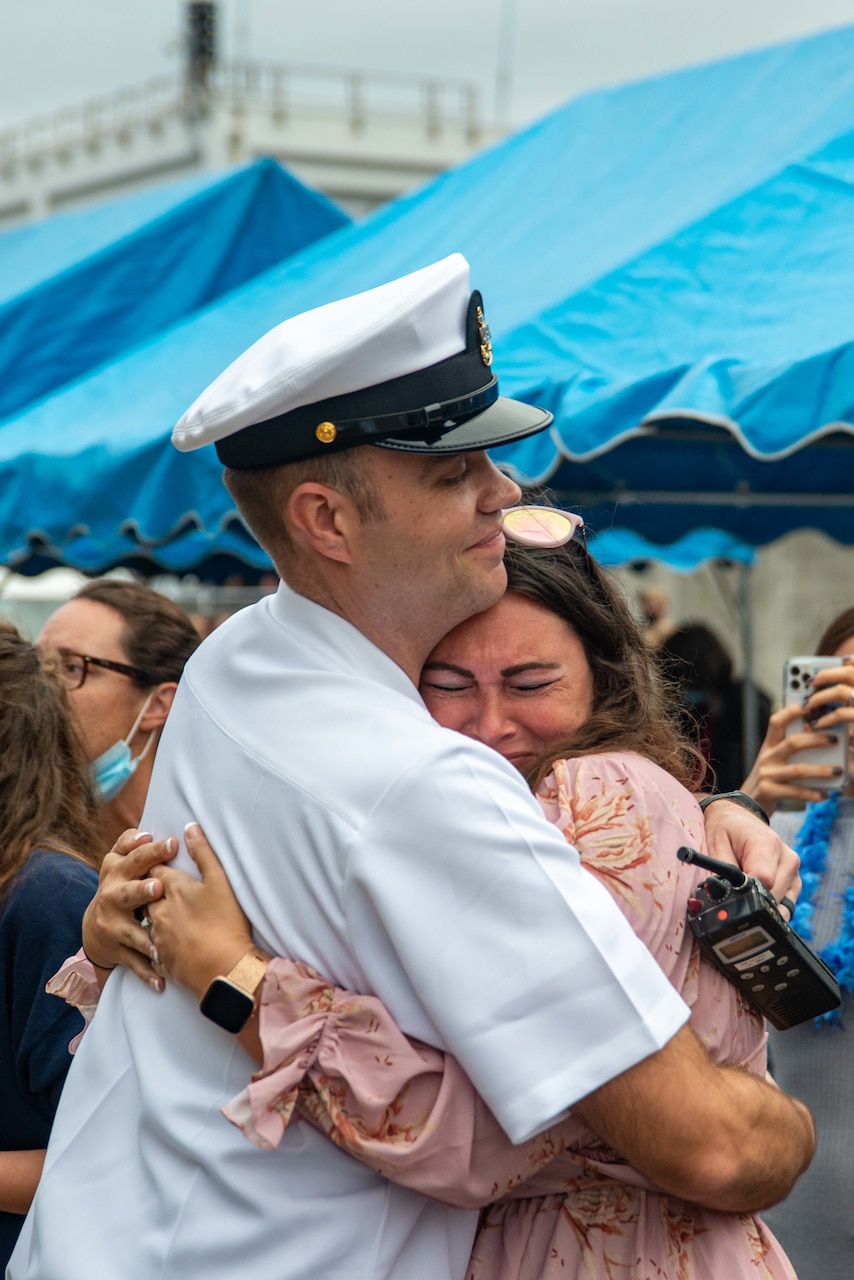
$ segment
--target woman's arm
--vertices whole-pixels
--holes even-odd
[[[28,1211],[41,1175],[46,1150],[10,1151],[0,1151],[0,1211],[15,1214],[25,1215]]]
[[[393,1181],[458,1207],[475,1208],[498,1198],[556,1157],[584,1128],[572,1118],[519,1147],[512,1145],[453,1057],[404,1036],[381,1001],[333,987],[306,965],[272,957],[260,991],[259,1009],[237,1038],[261,1068],[245,1090],[223,1109],[255,1144],[268,1148],[278,1145],[295,1109],[349,1153]],[[187,848],[200,870],[199,880],[168,867],[153,867],[165,894],[149,908],[160,971],[201,998],[213,978],[225,974],[253,944],[250,928],[220,865],[197,825],[184,832]]]

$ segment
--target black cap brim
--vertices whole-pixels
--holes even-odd
[[[546,429],[553,421],[553,415],[547,411],[509,398],[498,397],[489,408],[458,426],[446,431],[439,439],[429,443],[422,439],[408,438],[404,435],[371,442],[377,447],[409,453],[440,455],[484,450],[521,439]]]

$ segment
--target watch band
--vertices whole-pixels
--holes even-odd
[[[699,801],[700,808],[704,812],[709,805],[718,800],[727,800],[738,805],[751,813],[766,824],[770,826],[770,820],[767,814],[753,797],[741,790],[736,790],[731,792],[709,795]]]
[[[234,967],[224,976],[225,980],[238,988],[254,999],[270,963],[270,958],[256,949],[252,948],[244,954]]]

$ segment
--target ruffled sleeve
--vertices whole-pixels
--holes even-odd
[[[269,967],[261,992],[260,1030],[265,1061],[247,1088],[224,1108],[224,1114],[258,1146],[275,1148],[296,1111],[326,1133],[332,1141],[384,1176],[457,1207],[474,1208],[507,1194],[563,1151],[581,1129],[571,1118],[520,1146],[512,1145],[453,1057],[404,1036],[379,1000],[334,988],[304,964],[276,958]]]
[[[79,1046],[86,1029],[94,1016],[100,997],[100,990],[95,969],[81,948],[75,955],[68,958],[57,972],[46,984],[46,992],[64,999],[69,1005],[77,1008],[84,1019],[84,1027],[70,1042],[69,1051],[73,1054]]]

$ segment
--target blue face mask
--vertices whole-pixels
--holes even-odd
[[[89,764],[90,774],[100,800],[106,802],[113,798],[128,781],[147,754],[153,742],[155,731],[151,732],[145,746],[139,756],[132,758],[130,744],[154,694],[154,690],[145,701],[126,738],[118,741]]]

